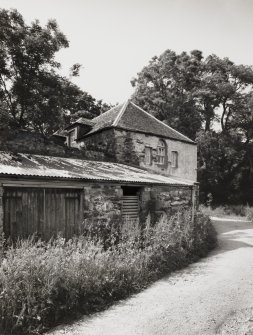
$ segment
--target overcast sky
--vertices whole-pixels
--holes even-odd
[[[79,86],[97,98],[109,103],[121,102],[128,98],[133,92],[130,81],[148,62],[155,55],[160,55],[164,50],[169,49],[179,52],[197,49],[202,50],[205,56],[212,53],[216,54],[221,57],[228,57],[236,63],[253,65],[253,0],[0,0],[0,8],[16,8],[24,17],[28,24],[37,17],[44,25],[49,18],[55,18],[70,42],[70,47],[60,52],[57,58],[61,61],[65,75],[73,63],[81,63],[83,66],[80,77],[75,81]]]

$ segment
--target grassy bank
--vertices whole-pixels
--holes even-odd
[[[246,218],[248,220],[253,221],[253,207],[242,205],[228,205],[212,207],[210,206],[205,206],[201,205],[200,207],[202,212],[206,215],[211,216],[223,217],[240,218],[244,219]]]
[[[140,230],[139,226],[130,222],[123,225],[117,231],[117,236],[113,233],[110,237],[110,241],[106,241],[106,249],[104,240],[96,240],[86,237],[74,238],[68,241],[61,238],[46,243],[32,239],[18,242],[15,248],[11,247],[7,250],[5,258],[0,267],[0,334],[39,334],[60,322],[64,317],[90,313],[103,308],[115,301],[126,297],[131,293],[139,291],[151,282],[172,271],[181,268],[205,254],[216,245],[216,234],[208,217],[200,215],[192,222],[189,212],[185,212],[168,219],[164,217],[152,228],[149,223],[144,230]],[[113,243],[117,238],[117,244]]]

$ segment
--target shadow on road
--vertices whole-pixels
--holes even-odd
[[[213,223],[218,234],[219,245],[217,249],[211,253],[212,255],[238,249],[238,248],[253,247],[253,223],[247,222],[226,221],[218,220],[214,220]]]
[[[155,285],[158,283],[170,284],[171,282],[175,282],[180,279],[187,278],[187,280],[193,280],[197,276],[204,275],[210,271],[210,266],[209,264],[210,260],[214,259],[225,253],[241,248],[253,248],[253,223],[245,222],[227,221],[217,220],[213,221],[214,226],[218,234],[218,245],[216,249],[212,251],[205,257],[196,262],[191,264],[187,267],[180,270],[178,270],[159,280],[159,282],[152,284]]]

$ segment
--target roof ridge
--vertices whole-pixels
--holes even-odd
[[[92,119],[93,120],[94,120],[108,113],[116,108],[121,104],[119,102],[118,104],[114,106],[105,112],[104,112],[101,114]]]
[[[154,119],[158,122],[162,124],[164,126],[168,128],[173,131],[182,136],[187,140],[192,142],[193,143],[195,142],[189,138],[173,128],[169,126],[163,122],[161,121],[151,114],[147,112],[143,109],[131,101],[130,102],[130,103],[140,110],[146,114],[150,117]]]
[[[116,127],[117,126],[120,119],[124,113],[129,102],[129,100],[127,100],[123,105],[117,116],[114,121],[112,125],[114,127]]]

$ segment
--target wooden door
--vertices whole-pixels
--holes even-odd
[[[48,239],[60,233],[63,236],[69,238],[75,234],[79,233],[82,220],[82,203],[81,190],[72,189],[48,188],[10,188],[5,188],[4,197],[4,231],[6,236],[10,236],[15,239],[19,236],[22,237],[27,237],[33,234],[40,236],[44,239]]]
[[[123,218],[131,220],[138,220],[139,218],[139,200],[138,195],[124,195],[123,197],[123,201],[122,212]]]

